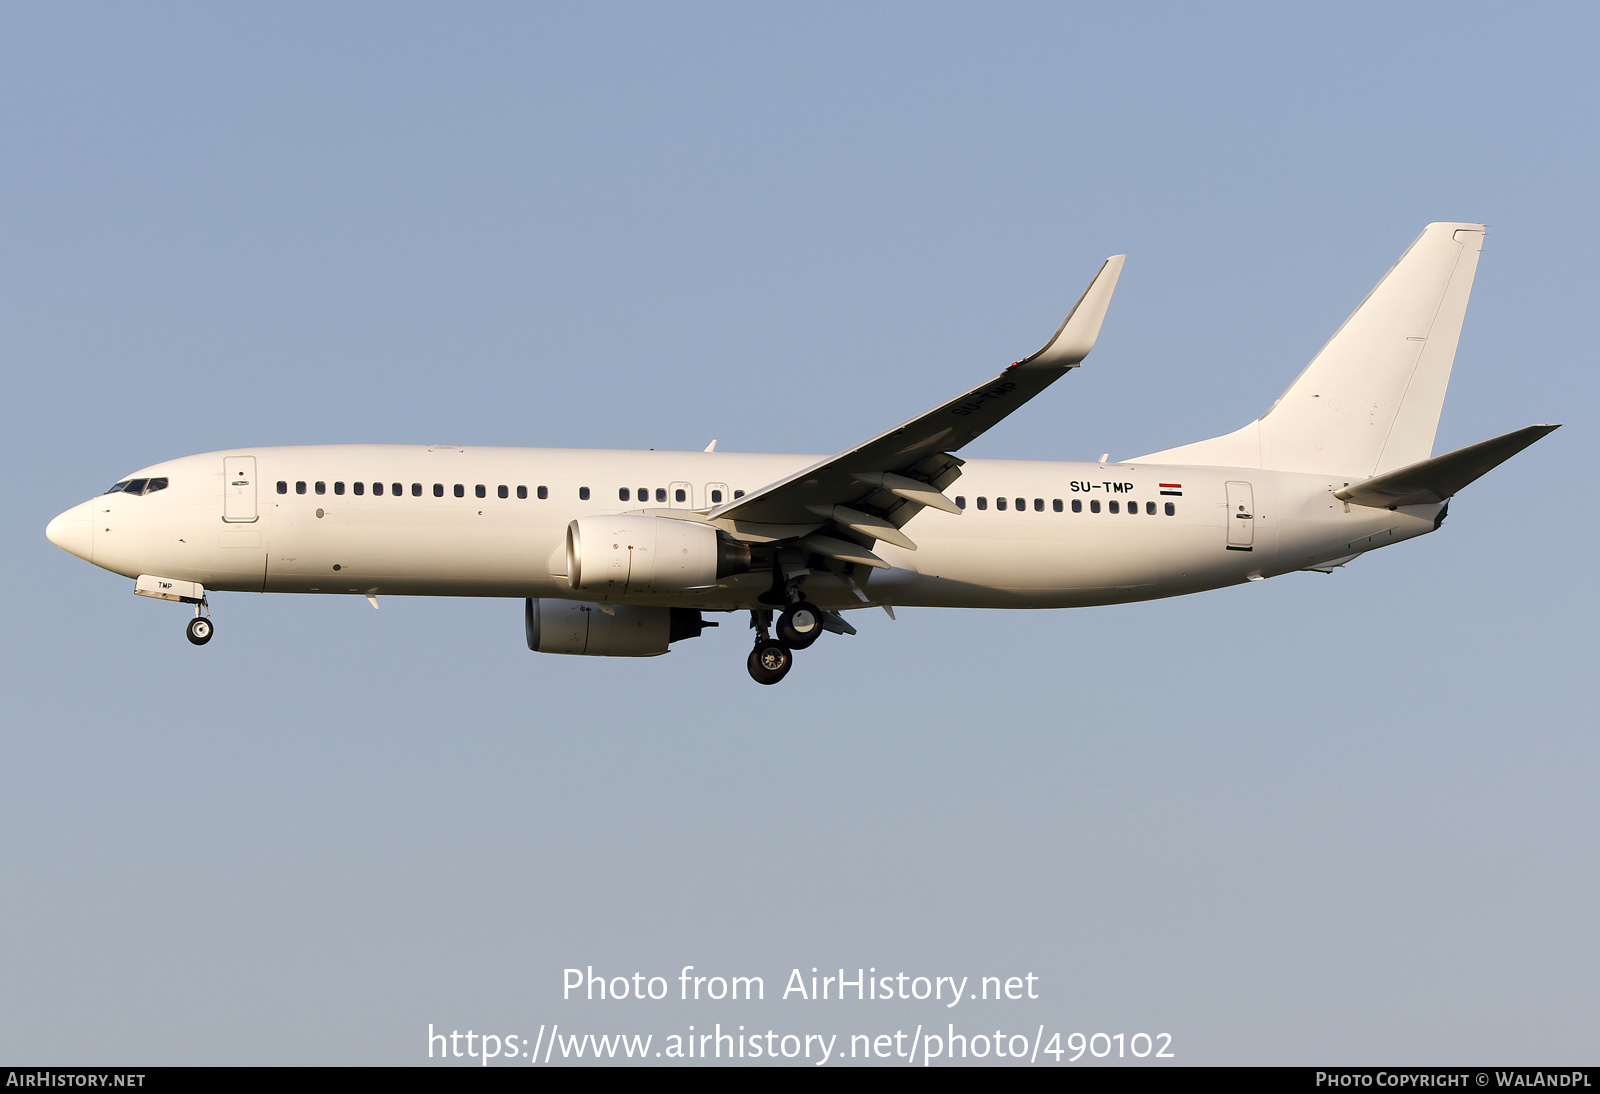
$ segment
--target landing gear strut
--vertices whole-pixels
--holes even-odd
[[[855,628],[845,621],[837,611],[824,611],[805,598],[802,589],[806,579],[811,573],[805,554],[795,547],[785,547],[775,555],[772,587],[756,599],[763,604],[786,605],[777,619],[775,637],[770,634],[773,610],[769,608],[752,608],[750,626],[757,631],[757,640],[748,660],[749,673],[758,683],[770,685],[782,680],[792,666],[794,652],[808,648],[827,630],[842,634],[855,634]],[[867,599],[846,573],[844,579],[862,600]]]
[[[195,615],[186,626],[186,636],[191,643],[198,646],[206,644],[212,638],[214,628],[209,616],[209,607],[203,600],[195,606]]]

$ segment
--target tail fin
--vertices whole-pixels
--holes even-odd
[[[1481,224],[1435,223],[1428,226],[1265,415],[1237,432],[1143,457],[1141,461],[1230,466],[1371,476],[1412,464],[1430,457],[1485,230]]]

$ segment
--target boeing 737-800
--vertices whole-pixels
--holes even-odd
[[[135,581],[136,594],[195,605],[187,638],[201,646],[213,636],[208,593],[220,591],[385,595],[521,597],[528,645],[539,653],[651,657],[711,626],[701,613],[747,611],[757,637],[747,665],[755,681],[774,684],[822,633],[856,634],[843,612],[862,607],[1060,608],[1166,598],[1306,570],[1330,572],[1363,553],[1437,530],[1455,492],[1557,427],[1537,424],[1434,458],[1432,447],[1484,234],[1480,224],[1430,224],[1269,411],[1237,432],[1129,460],[1095,463],[964,460],[955,453],[1084,361],[1094,346],[1124,262],[1110,257],[1045,347],[949,402],[834,456],[678,452],[362,445],[255,447],[184,457],[143,468],[51,521],[45,533],[56,546]]]

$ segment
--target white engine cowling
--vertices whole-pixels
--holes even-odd
[[[718,625],[703,620],[698,610],[616,604],[609,613],[593,604],[555,599],[527,599],[525,603],[525,624],[528,647],[535,652],[598,656],[655,656],[668,652],[668,643],[698,636],[704,628]]]
[[[749,547],[720,537],[714,528],[691,521],[636,515],[578,517],[569,524],[566,539],[567,582],[574,590],[609,591],[618,593],[673,592],[714,586],[720,577],[749,571]]]

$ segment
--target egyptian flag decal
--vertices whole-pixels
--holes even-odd
[[[1160,494],[1164,496],[1182,496],[1182,489],[1181,484],[1175,483],[1159,483]]]

